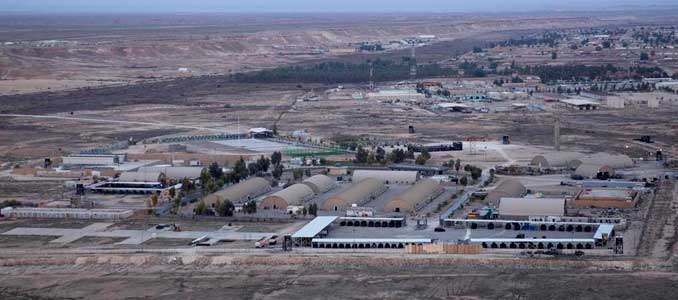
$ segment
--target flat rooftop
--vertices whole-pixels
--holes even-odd
[[[632,190],[610,189],[584,189],[577,199],[587,200],[592,199],[601,198],[608,199],[629,200],[633,200],[636,193],[636,191]]]

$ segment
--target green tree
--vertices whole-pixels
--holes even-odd
[[[473,167],[471,170],[471,176],[474,181],[477,181],[482,175],[482,169],[481,169],[477,167]]]
[[[228,217],[233,216],[235,210],[235,206],[234,205],[231,201],[227,200],[226,200],[222,202],[218,200],[216,207],[216,211],[218,215],[224,217]]]
[[[642,61],[646,61],[649,60],[649,55],[645,52],[641,52],[640,56],[640,60]]]
[[[308,208],[308,212],[310,215],[317,216],[318,207],[317,204],[313,203],[311,203]]]
[[[280,179],[282,175],[284,170],[282,165],[278,164],[276,164],[272,172],[273,177],[276,179]]]
[[[215,179],[216,180],[224,177],[223,169],[221,168],[217,162],[214,162],[208,167],[211,178]]]
[[[182,188],[181,186],[182,191],[190,192],[191,191],[195,189],[195,187],[191,181],[187,178],[183,178],[182,183]]]
[[[246,202],[243,206],[243,212],[247,214],[253,214],[257,212],[257,205],[255,201],[248,201],[250,202]]]
[[[294,169],[293,172],[293,177],[295,181],[301,180],[303,177],[303,171],[300,169]]]
[[[355,155],[355,161],[358,163],[367,163],[369,154],[370,153],[361,146],[359,146]]]
[[[281,163],[282,159],[282,155],[280,152],[276,151],[275,153],[274,151],[271,157],[271,163],[274,165],[278,165]]]
[[[461,161],[458,157],[454,166],[455,169],[458,174],[461,168]]]
[[[416,164],[421,165],[425,165],[428,159],[422,154],[418,155],[415,161]]]
[[[158,205],[159,197],[157,193],[153,193],[150,198],[150,206],[152,207],[156,207]]]
[[[205,186],[206,184],[212,180],[212,178],[208,169],[203,169],[201,173],[200,180],[201,186]]]
[[[432,159],[431,158],[431,156],[428,150],[429,149],[423,148],[421,154],[422,156],[426,158],[426,160]]]
[[[209,213],[209,209],[207,205],[204,201],[200,201],[196,206],[194,210],[194,213],[197,215],[208,215]]]
[[[468,178],[465,176],[464,176],[459,180],[459,184],[461,184],[463,186],[467,186],[468,184]]]
[[[248,166],[248,172],[250,176],[256,175],[260,170],[259,165],[258,163],[250,163]]]
[[[303,207],[302,210],[302,215],[305,216],[308,214],[308,211],[306,207]]]
[[[169,196],[171,199],[175,198],[176,194],[176,190],[175,187],[171,187],[168,192]]]
[[[271,163],[270,159],[263,156],[263,155],[258,159],[257,163],[259,167],[260,170],[264,172],[268,172],[269,166],[270,168]]]

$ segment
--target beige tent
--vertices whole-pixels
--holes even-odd
[[[424,205],[428,199],[430,200],[438,196],[443,190],[441,187],[439,182],[431,179],[423,179],[408,189],[403,193],[385,204],[384,209],[385,212],[411,212],[420,208],[420,205]]]
[[[527,192],[526,188],[523,184],[516,180],[510,179],[505,179],[498,184],[494,189],[489,192],[486,198],[490,203],[497,203],[501,198],[506,197],[520,197],[524,196]]]
[[[355,182],[359,182],[365,179],[370,178],[376,179],[380,181],[385,184],[414,184],[418,179],[418,172],[414,171],[400,171],[378,170],[356,170],[353,172],[352,181]]]
[[[239,183],[217,192],[206,197],[205,200],[208,205],[214,206],[217,201],[223,201],[228,200],[234,203],[242,203],[253,199],[270,191],[271,189],[270,183],[266,179],[259,177],[255,177]]]
[[[336,180],[332,178],[325,175],[320,174],[311,177],[303,181],[302,184],[309,186],[313,190],[315,194],[321,194],[326,192],[332,189],[336,186]]]
[[[388,188],[379,180],[372,178],[368,178],[354,184],[346,190],[341,193],[330,198],[323,204],[323,209],[327,211],[336,211],[340,209],[345,209],[349,207],[353,204],[361,205],[384,193]]]
[[[309,186],[304,184],[295,184],[264,198],[260,206],[264,209],[286,210],[289,205],[303,205],[303,203],[314,198],[315,194]]]

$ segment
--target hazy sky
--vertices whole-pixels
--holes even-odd
[[[507,11],[590,9],[605,9],[622,6],[676,5],[676,0],[0,0],[0,11],[11,12],[52,12],[56,13],[73,12],[135,12],[139,13],[160,12],[312,12],[355,12],[359,11],[370,12],[419,12],[423,11],[432,12],[473,12],[484,11],[488,12]]]

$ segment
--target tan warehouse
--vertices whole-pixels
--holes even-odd
[[[502,219],[524,219],[537,218],[546,220],[549,217],[561,217],[565,215],[565,199],[561,198],[514,198],[502,197],[499,202],[499,214]]]
[[[414,171],[399,171],[377,170],[356,170],[353,172],[352,181],[355,182],[359,182],[365,179],[370,178],[376,179],[380,181],[385,184],[414,184],[418,179],[418,172]]]
[[[325,175],[320,174],[311,177],[303,181],[302,183],[308,186],[312,189],[315,194],[321,194],[326,192],[332,189],[336,186],[336,180],[332,178]]]
[[[388,188],[379,180],[372,178],[368,178],[356,183],[343,192],[328,199],[323,205],[323,209],[327,211],[337,211],[341,209],[345,209],[349,207],[353,204],[361,205],[371,200],[384,193]]]
[[[123,172],[119,177],[118,181],[121,182],[163,182],[166,178],[165,174],[161,172]]]
[[[248,201],[266,193],[271,190],[270,184],[265,178],[255,177],[222,190],[206,197],[205,202],[210,206],[214,207],[217,201],[223,201],[228,200],[234,203],[240,203]]]
[[[523,184],[516,180],[510,179],[505,179],[496,186],[493,190],[488,193],[486,200],[491,203],[497,203],[501,198],[508,197],[520,197],[524,196],[527,192],[526,188]]]
[[[392,199],[392,200],[385,204],[384,209],[385,212],[412,212],[417,210],[423,206],[429,201],[440,195],[443,191],[439,182],[431,179],[423,179],[408,189],[402,194]]]
[[[615,169],[624,168],[629,168],[634,166],[633,160],[629,157],[625,155],[614,155],[606,153],[597,153],[588,155],[575,152],[552,152],[541,155],[537,155],[531,160],[530,165],[542,168],[566,168],[575,169],[584,164],[604,166]]]
[[[305,204],[303,203],[314,198],[315,194],[313,190],[306,184],[298,183],[300,184],[295,184],[264,198],[264,199],[260,206],[264,209],[282,210],[286,210],[288,206],[299,206]]]

